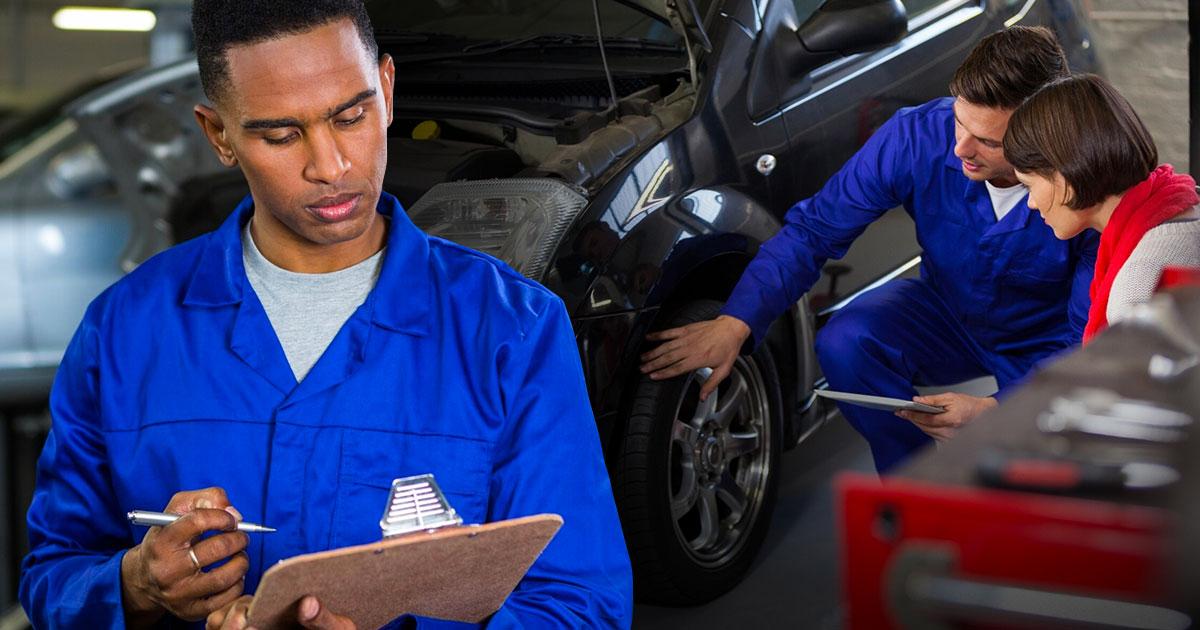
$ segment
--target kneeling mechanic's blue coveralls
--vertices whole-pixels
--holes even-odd
[[[220,486],[247,520],[279,528],[277,534],[251,535],[245,593],[253,593],[267,567],[294,555],[380,540],[379,522],[392,478],[431,472],[467,524],[551,512],[564,516],[561,530],[490,623],[489,627],[628,627],[633,603],[630,567],[567,313],[558,297],[487,256],[423,234],[410,223],[396,199],[384,193],[378,210],[391,218],[385,258],[377,285],[298,385],[265,312],[246,279],[240,235],[253,210],[249,197],[217,231],[157,255],[101,295],[89,308],[61,364],[51,396],[52,431],[39,461],[36,491],[28,517],[32,552],[24,560],[19,596],[37,628],[123,627],[120,564],[125,551],[139,542],[147,530],[127,523],[125,513],[135,509],[161,510],[175,492]],[[418,618],[418,628],[458,625]]]
[[[916,385],[945,385],[992,373],[1002,389],[1025,375],[1040,359],[1080,342],[1090,300],[1088,293],[1099,235],[1090,230],[1066,242],[1059,240],[1024,200],[998,222],[984,183],[967,179],[953,150],[955,145],[953,99],[945,98],[896,112],[816,195],[790,208],[781,231],[763,246],[742,277],[722,312],[747,322],[756,343],[761,342],[770,323],[813,286],[826,259],[839,259],[870,222],[901,204],[914,221],[922,253],[921,278],[893,281],[861,296],[834,315],[818,333],[817,354],[831,389],[910,399]],[[886,471],[931,440],[913,424],[888,412],[839,403],[840,411],[869,442],[879,472]]]

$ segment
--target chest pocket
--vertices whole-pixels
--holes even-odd
[[[336,503],[331,534],[331,546],[338,547],[376,542],[381,538],[379,524],[393,479],[432,473],[447,499],[467,523],[482,523],[486,517],[492,453],[491,445],[479,440],[453,436],[412,434],[354,430],[346,430],[343,439]]]
[[[1008,266],[1009,276],[1016,278],[1028,278],[1024,283],[1041,282],[1050,284],[1067,282],[1074,269],[1069,265],[1070,261],[1066,247],[1062,247],[1062,251],[1031,251],[1025,250],[1014,252]]]
[[[996,294],[998,305],[991,311],[996,319],[993,323],[999,328],[1023,336],[1046,327],[1064,325],[1074,271],[1065,258],[1057,259],[1052,252],[1048,255],[1023,255],[1019,253],[1011,259],[1010,264],[1001,277],[1000,289]]]
[[[1065,307],[1070,297],[1070,287],[1065,273],[1058,275],[1051,274],[1039,275],[1010,270],[1004,274],[1001,286],[997,296],[1001,310],[994,310],[994,314],[1003,318],[1019,328],[1024,324],[1024,317],[1014,317],[1020,313],[1029,310],[1040,314],[1052,305]]]
[[[1026,254],[1019,252],[1011,260],[1010,264],[1004,275],[1005,283],[1016,297],[1051,299],[1058,297],[1066,299],[1072,272],[1066,256],[1058,257],[1052,253]]]

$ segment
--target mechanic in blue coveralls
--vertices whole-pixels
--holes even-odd
[[[650,335],[649,340],[662,342],[644,355],[642,370],[657,380],[708,366],[714,371],[700,393],[705,398],[728,373],[739,352],[762,341],[770,324],[814,285],[826,260],[841,258],[855,238],[878,216],[901,204],[914,221],[923,254],[920,279],[898,279],[866,293],[839,311],[818,333],[816,348],[820,364],[832,390],[910,399],[917,393],[913,385],[945,385],[994,374],[1002,390],[1028,373],[1040,360],[1080,341],[1089,306],[1088,290],[1098,241],[1092,232],[1062,243],[1026,205],[1027,192],[1004,157],[1001,145],[1012,110],[1044,84],[1068,73],[1065,55],[1049,30],[1015,26],[983,39],[957,70],[949,87],[952,96],[896,112],[816,195],[791,207],[780,232],[763,245],[741,278],[718,318]],[[884,473],[933,439],[947,439],[957,427],[995,404],[996,400],[953,393],[916,399],[947,408],[943,414],[909,414],[910,418],[842,403],[841,412],[868,441],[878,470]]]
[[[195,108],[202,130],[224,165],[240,165],[252,192],[218,230],[152,258],[92,302],[63,360],[51,396],[53,428],[40,459],[36,491],[28,517],[31,547],[21,575],[20,600],[37,627],[91,628],[153,625],[174,618],[226,628],[244,627],[247,603],[267,568],[288,556],[380,540],[379,519],[393,478],[431,472],[465,521],[478,523],[548,512],[562,514],[565,525],[488,625],[492,627],[627,627],[633,603],[630,567],[567,314],[559,298],[488,256],[425,235],[411,224],[396,199],[381,192],[393,96],[394,62],[378,54],[361,0],[196,0],[193,21],[203,86],[213,105]],[[297,623],[310,628],[350,628],[338,611],[309,596],[297,608]],[[134,508],[186,514],[181,520],[148,531],[125,521]],[[250,538],[234,529],[241,518],[279,529]],[[395,626],[443,627],[444,622],[408,618]]]

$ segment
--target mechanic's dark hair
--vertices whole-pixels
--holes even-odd
[[[215,102],[228,86],[228,66],[225,53],[231,46],[252,44],[289,35],[299,34],[344,18],[353,20],[365,49],[372,58],[378,58],[378,49],[370,20],[362,0],[196,0],[192,9],[192,25],[202,85],[207,97]]]
[[[1157,167],[1158,153],[1152,137],[1135,111],[1113,86],[1097,75],[1082,74],[1051,83],[1033,95],[1012,114],[1003,143],[1005,155],[1016,170],[1052,179],[1054,172],[1061,173],[1075,194],[1065,202],[1069,208],[1080,210],[1094,206],[1109,196],[1119,194],[1144,180]]]
[[[1044,27],[1013,26],[985,37],[970,53],[956,71],[949,85],[950,93],[975,105],[1013,110],[1046,83],[1069,75],[1068,63],[1064,52],[1052,31]]]

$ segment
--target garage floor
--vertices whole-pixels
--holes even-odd
[[[1160,162],[1172,163],[1178,171],[1195,173],[1198,169],[1188,169],[1188,119],[1187,2],[1183,0],[1088,0],[1092,10],[1093,32],[1107,77],[1130,102],[1151,132],[1158,147]]]
[[[841,629],[840,588],[832,482],[840,472],[853,471],[875,474],[867,444],[839,415],[809,439],[784,456],[778,501],[766,542],[748,576],[736,589],[707,605],[691,608],[668,608],[639,605],[635,607],[633,627],[637,630],[704,627],[709,628],[761,628],[802,627],[823,630]]]

